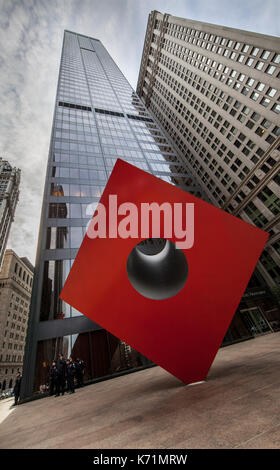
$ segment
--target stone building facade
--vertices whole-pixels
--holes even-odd
[[[172,16],[153,11],[149,17],[138,82],[137,92],[151,112],[162,126],[189,170],[194,175],[213,204],[268,232],[270,238],[258,264],[258,271],[270,289],[280,296],[280,120],[280,38]]]
[[[188,169],[200,184],[204,193],[214,205],[268,232],[270,236],[240,306],[240,314],[249,330],[261,332],[280,328],[280,117],[280,38],[177,17],[153,10],[149,16],[137,88],[137,92],[153,116],[163,128]],[[240,330],[239,325],[230,331]]]
[[[33,277],[33,267],[27,258],[19,258],[13,250],[6,250],[0,274],[0,375],[1,391],[6,390],[13,387],[17,370],[22,371],[23,360],[26,337]]]
[[[21,171],[14,167],[12,167],[8,161],[0,158],[0,270],[1,268],[1,264],[3,260],[11,225],[14,219],[15,210],[18,202],[19,197],[19,193],[20,177]]]

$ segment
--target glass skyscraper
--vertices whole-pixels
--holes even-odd
[[[81,358],[86,362],[85,380],[93,381],[150,365],[151,362],[58,298],[86,231],[86,227],[117,158],[121,158],[136,166],[186,190],[199,197],[205,197],[166,136],[127,81],[105,48],[99,40],[65,30],[62,52],[44,194],[27,340],[24,363],[22,396],[27,397],[39,391],[41,385],[47,385],[50,363],[61,351],[66,357]]]

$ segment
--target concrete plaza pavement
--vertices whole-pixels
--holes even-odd
[[[0,424],[4,421],[9,414],[13,411],[13,407],[12,406],[14,402],[14,398],[12,397],[5,399],[0,402]]]
[[[26,403],[14,408],[0,425],[0,449],[66,449],[70,448],[107,449],[127,448],[148,449],[206,449],[224,449],[228,448],[259,449],[280,448],[280,333],[273,333],[223,348],[219,350],[206,381],[202,384],[187,386],[161,368],[156,367],[87,386],[77,390],[75,394],[58,397],[49,397]]]

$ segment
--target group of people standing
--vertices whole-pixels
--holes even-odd
[[[77,383],[77,387],[83,386],[83,379],[85,368],[84,361],[78,358],[74,361],[71,357],[66,360],[61,353],[58,357],[58,360],[54,360],[50,369],[49,390],[49,394],[57,396],[64,395],[65,391],[65,385],[67,384],[66,392],[71,393],[75,393],[74,379],[76,376]]]

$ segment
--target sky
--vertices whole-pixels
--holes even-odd
[[[64,28],[100,39],[103,43],[132,86],[136,87],[149,11],[155,10],[177,16],[276,36],[280,36],[280,0],[274,0],[29,0],[0,0],[0,156],[21,169],[20,199],[18,204],[7,247],[12,249],[20,256],[27,256],[31,262],[35,263],[40,217],[57,82]]]

